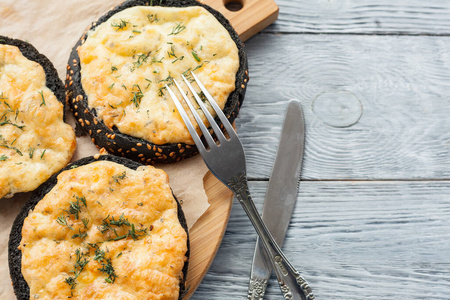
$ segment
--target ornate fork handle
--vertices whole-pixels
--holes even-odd
[[[276,274],[284,299],[312,300],[316,299],[309,285],[299,272],[294,269],[281,250],[266,227],[256,208],[250,195],[245,172],[241,172],[235,176],[227,183],[228,187],[232,190],[243,207],[254,227],[268,255],[269,260],[272,264]]]

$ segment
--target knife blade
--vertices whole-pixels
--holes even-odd
[[[290,100],[287,109],[277,153],[266,193],[263,209],[262,217],[267,227],[279,246],[281,247],[292,216],[292,214],[297,197],[298,187],[302,165],[305,135],[305,125],[303,113],[300,103],[296,100]],[[258,239],[256,245],[253,260],[248,291],[248,300],[262,300],[272,272],[272,267],[269,263],[267,255]]]

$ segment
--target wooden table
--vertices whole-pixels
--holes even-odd
[[[251,191],[260,210],[275,154],[287,101],[296,97],[303,105],[307,122],[306,149],[298,200],[283,250],[310,283],[318,299],[450,299],[450,1],[399,0],[391,1],[276,0],[281,10],[277,22],[246,42],[249,59],[250,79],[246,98],[237,122],[237,129],[247,152]],[[256,235],[240,205],[235,201],[223,243],[209,271],[192,299],[246,299],[247,287]],[[282,299],[276,281],[272,278],[265,299]]]

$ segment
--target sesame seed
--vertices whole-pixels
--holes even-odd
[[[162,153],[164,151],[160,148],[158,148],[158,152]]]
[[[137,152],[137,149],[133,148],[130,149],[134,152]]]
[[[152,150],[150,145],[148,143],[147,146],[148,150]]]
[[[140,147],[142,146],[142,143],[137,143],[137,146]]]
[[[85,120],[86,124],[89,125],[90,125],[90,121],[89,120]]]
[[[116,136],[117,135],[113,134],[109,137],[114,140]]]

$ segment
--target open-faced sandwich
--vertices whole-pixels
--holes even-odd
[[[195,73],[215,99],[231,122],[235,119],[244,98],[248,77],[247,60],[243,44],[227,20],[218,12],[194,0],[172,1],[167,0],[149,1],[130,0],[123,3],[110,11],[91,26],[74,47],[67,66],[66,89],[67,100],[80,127],[89,134],[96,145],[112,154],[124,156],[143,163],[149,164],[174,162],[198,152],[175,106],[166,90],[165,85],[172,85],[174,79],[182,83],[181,74],[192,80],[191,71]]]
[[[75,134],[70,125],[64,123],[64,86],[51,62],[28,43],[20,40],[0,36],[0,198],[11,196],[16,193],[32,191],[54,174],[68,164],[75,150],[76,145]]]
[[[84,158],[71,164],[58,174],[53,176],[35,191],[15,221],[11,231],[9,247],[9,261],[14,290],[18,299],[146,299],[182,299],[189,253],[189,247],[186,223],[180,205],[173,195],[168,182],[168,176],[164,171],[116,156],[104,156]]]

